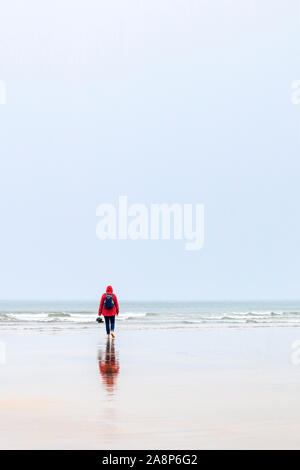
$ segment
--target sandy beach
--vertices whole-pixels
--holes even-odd
[[[300,448],[300,442],[300,367],[292,359],[292,344],[300,338],[299,329],[289,327],[245,329],[234,328],[193,330],[120,331],[114,343],[107,345],[104,330],[56,332],[4,333],[0,339],[5,344],[6,360],[0,365],[1,381],[1,399],[0,448],[5,449],[204,449]]]

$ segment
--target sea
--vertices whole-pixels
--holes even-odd
[[[119,298],[120,312],[117,318],[117,328],[124,329],[166,329],[170,330],[175,329],[234,328],[255,328],[300,327],[300,301],[189,301],[185,302],[159,301],[123,301]],[[1,300],[0,305],[0,330],[5,331],[56,331],[95,330],[105,326],[96,322],[98,307],[98,301],[7,301]]]

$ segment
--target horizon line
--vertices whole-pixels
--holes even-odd
[[[219,299],[159,299],[133,299],[125,298],[120,301],[127,302],[166,302],[190,302],[188,303],[197,302],[300,302],[300,298],[237,298],[225,299],[227,298]],[[0,299],[0,302],[98,302],[99,298],[82,299],[74,298],[39,298],[17,299],[10,299]]]

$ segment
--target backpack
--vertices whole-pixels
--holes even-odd
[[[113,308],[114,306],[113,294],[109,295],[111,294],[106,294],[106,295],[104,303],[104,308],[109,310]]]

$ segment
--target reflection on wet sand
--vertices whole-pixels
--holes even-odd
[[[114,341],[107,340],[105,352],[100,348],[98,351],[98,361],[99,369],[102,379],[104,385],[107,391],[111,395],[113,395],[116,384],[116,380],[119,373],[120,366],[119,365],[118,355],[115,350],[115,346]]]

